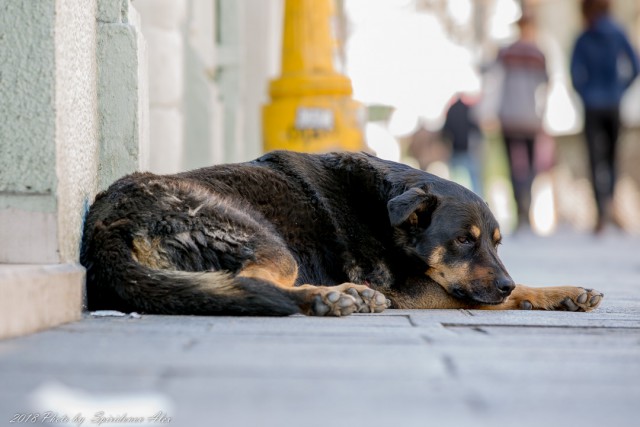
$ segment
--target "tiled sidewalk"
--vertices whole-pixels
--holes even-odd
[[[26,337],[0,342],[0,425],[9,425],[15,414],[33,414],[39,424],[120,426],[127,425],[216,426],[508,426],[637,426],[640,397],[640,239],[611,233],[600,239],[565,232],[545,240],[527,235],[508,239],[500,251],[515,280],[522,283],[552,285],[573,283],[595,288],[606,293],[600,309],[591,313],[441,310],[406,311],[390,310],[380,315],[356,315],[345,318],[237,318],[145,316],[138,318],[95,318],[87,315],[82,321]]]

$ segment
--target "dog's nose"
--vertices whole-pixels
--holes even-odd
[[[495,285],[501,293],[510,294],[513,290],[515,287],[515,283],[509,278],[501,278],[494,281]]]

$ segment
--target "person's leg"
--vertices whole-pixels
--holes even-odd
[[[535,135],[531,135],[523,138],[523,142],[525,147],[526,159],[526,174],[523,181],[522,209],[526,214],[528,219],[530,209],[532,196],[531,192],[534,179],[536,175],[535,162]]]
[[[527,151],[522,137],[508,134],[503,134],[510,171],[511,180],[514,197],[516,203],[518,219],[518,227],[528,223],[528,212],[525,199],[527,190],[528,168]]]
[[[615,108],[607,112],[603,119],[604,134],[606,135],[603,153],[604,157],[603,161],[603,165],[606,169],[607,184],[603,189],[603,202],[609,219],[615,224],[619,226],[616,220],[613,210],[613,200],[617,178],[617,152],[620,124],[619,109]]]
[[[602,135],[603,131],[602,127],[600,114],[596,111],[585,109],[585,120],[584,129],[585,137],[589,159],[590,170],[591,174],[591,182],[597,209],[597,220],[595,232],[601,231],[604,225],[604,203],[602,191],[602,170],[601,166],[602,160]]]
[[[606,149],[604,152],[606,163],[610,172],[610,180],[608,190],[609,195],[612,196],[617,176],[616,159],[617,149],[617,145],[619,134],[620,122],[618,109],[615,109],[608,112],[604,124],[604,130],[607,137]]]

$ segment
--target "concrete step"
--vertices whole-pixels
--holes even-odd
[[[56,326],[65,323],[79,320],[82,312],[85,271],[83,267],[77,264],[0,264],[0,339],[27,334]]]

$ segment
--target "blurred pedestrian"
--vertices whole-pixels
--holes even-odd
[[[574,86],[583,101],[585,113],[584,131],[589,155],[593,190],[596,200],[598,217],[594,232],[598,233],[602,231],[607,219],[612,219],[612,202],[616,179],[616,152],[620,123],[620,105],[623,94],[638,74],[639,70],[638,58],[622,28],[612,20],[609,14],[610,2],[606,0],[582,0],[582,12],[586,27],[577,40],[571,57],[571,74]]]
[[[470,189],[482,197],[481,159],[480,146],[482,138],[480,129],[473,115],[470,98],[458,95],[447,111],[445,122],[442,129],[442,135],[445,140],[450,143],[451,150],[450,165],[454,174],[460,169],[468,174],[471,187]]]
[[[499,51],[497,61],[502,71],[502,79],[501,96],[498,108],[498,116],[507,153],[514,196],[517,205],[518,227],[528,225],[532,184],[536,174],[535,165],[535,145],[537,136],[541,133],[546,96],[545,88],[548,81],[545,56],[537,46],[535,41],[536,33],[535,23],[532,15],[525,11],[518,23],[520,34],[518,40]]]

